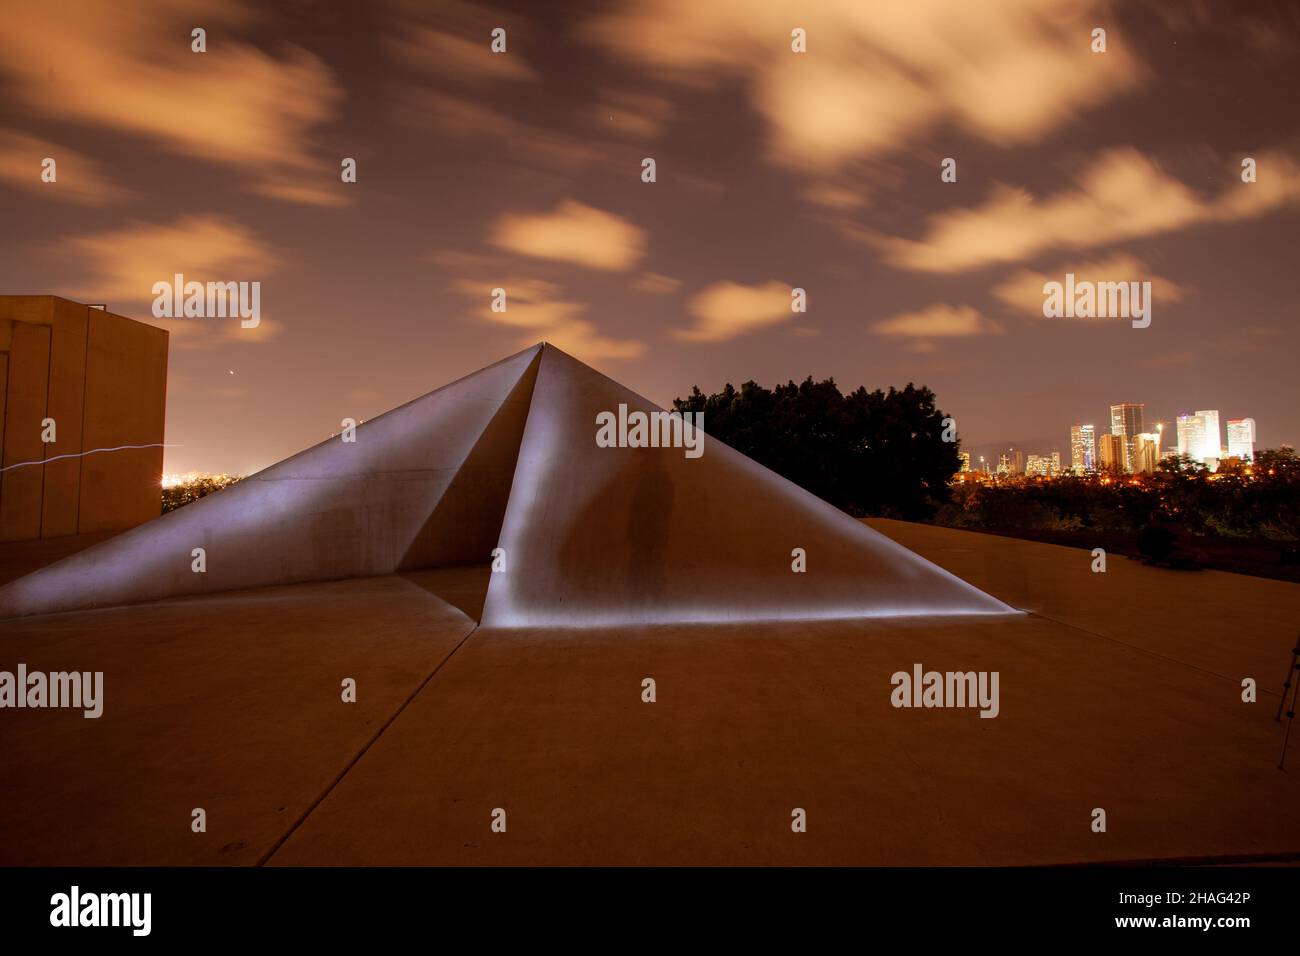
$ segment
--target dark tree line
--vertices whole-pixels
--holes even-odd
[[[810,376],[801,383],[789,382],[770,390],[750,380],[737,389],[729,383],[717,394],[705,395],[695,386],[688,397],[673,400],[674,411],[704,413],[704,431],[709,437],[725,443],[850,514],[891,516],[914,520],[930,517],[950,496],[949,480],[959,467],[957,443],[943,441],[945,414],[936,408],[933,391],[909,383],[905,388],[869,391],[862,387],[844,396],[832,378],[816,383]]]

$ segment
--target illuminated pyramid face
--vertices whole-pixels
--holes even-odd
[[[596,447],[597,421],[599,415],[659,411],[656,406],[549,345],[543,351],[500,540],[508,561],[506,574],[493,574],[483,615],[484,626],[564,626],[1006,612],[1007,607],[720,442],[704,438],[701,451],[679,447]]]
[[[552,346],[540,344],[357,427],[354,443],[336,437],[223,490],[0,589],[0,616],[140,603],[184,595],[493,562],[481,624],[490,627],[574,627],[692,622],[1008,613],[1012,610],[721,443],[711,439]],[[651,448],[642,421],[663,432]],[[195,571],[195,549],[202,549],[204,571]]]

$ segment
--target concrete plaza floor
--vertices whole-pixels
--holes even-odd
[[[0,623],[1,669],[105,671],[105,716],[88,721],[75,711],[25,710],[0,713],[0,864],[993,864],[1300,858],[1300,738],[1285,773],[1276,768],[1282,729],[1272,718],[1300,619],[1300,586],[1215,572],[1178,573],[1115,558],[1097,575],[1088,551],[896,522],[870,524],[987,592],[1031,613],[1007,617],[886,619],[605,630],[494,631],[475,627],[486,572],[468,569],[268,589],[119,609],[59,614]],[[889,676],[919,663],[927,670],[999,671],[1000,715],[982,720],[974,709],[894,709]],[[1257,704],[1240,700],[1245,676],[1260,684]],[[344,677],[357,680],[357,704],[339,700]],[[207,832],[191,833],[191,809],[207,812]],[[794,808],[807,811],[807,833],[790,831]],[[641,702],[645,677],[656,680],[656,703]],[[1106,810],[1107,832],[1092,832],[1093,809]],[[496,808],[506,810],[506,833],[491,831]]]

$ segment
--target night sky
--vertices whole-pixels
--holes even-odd
[[[166,471],[252,472],[335,433],[342,417],[369,418],[539,340],[550,341],[662,405],[695,386],[832,376],[845,388],[927,383],[972,450],[999,442],[1069,457],[1069,424],[1088,421],[1107,431],[1110,403],[1146,402],[1149,421],[1206,408],[1257,420],[1259,447],[1300,442],[1295,356],[1300,353],[1300,109],[1300,3],[1092,3],[1079,0],[849,0],[790,3],[733,0],[477,3],[0,2],[0,293],[62,294],[172,329]],[[230,319],[153,319],[151,286],[180,272],[196,280],[261,282],[263,323],[250,331]],[[1041,283],[1064,275],[1154,283],[1153,321],[1043,318]],[[807,289],[808,312],[791,313],[789,289]],[[57,158],[58,182],[41,182],[42,158]],[[492,288],[507,289],[507,312],[489,311]],[[342,158],[357,159],[357,183],[340,181]],[[791,29],[807,30],[807,53],[791,52]],[[1258,182],[1241,182],[1242,158],[1257,160]],[[489,51],[493,28],[506,29],[507,53]],[[940,182],[943,158],[957,159],[957,182]],[[193,28],[207,30],[207,53],[191,52]],[[656,159],[657,182],[641,182],[642,158]],[[1107,52],[1090,51],[1095,27],[1106,29]]]

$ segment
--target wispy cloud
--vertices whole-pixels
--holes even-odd
[[[645,344],[640,340],[615,338],[602,334],[595,324],[584,318],[588,308],[588,303],[567,298],[560,284],[534,278],[517,276],[498,281],[464,278],[452,282],[452,290],[472,303],[470,315],[475,318],[521,331],[517,343],[521,347],[542,340],[550,342],[578,357],[589,361],[636,358],[645,352]],[[492,291],[495,287],[505,291],[505,311],[494,311]]]
[[[739,80],[767,125],[770,156],[781,164],[823,174],[854,160],[890,153],[947,123],[997,144],[1031,142],[1142,80],[1144,71],[1113,28],[1105,55],[1090,52],[1090,28],[1111,23],[1104,3],[1073,0],[871,0],[824,0],[795,6],[739,0],[624,0],[593,18],[584,28],[586,38],[623,58],[630,58],[687,83],[721,85]],[[791,53],[790,36],[793,27],[806,29],[807,53]]]
[[[387,96],[394,121],[410,127],[431,129],[441,136],[469,143],[490,143],[504,163],[537,167],[570,175],[574,170],[600,161],[606,155],[601,140],[568,132],[555,122],[537,122],[530,84],[539,83],[542,76],[528,60],[528,50],[539,40],[530,18],[484,4],[447,0],[431,5],[421,0],[389,0],[390,22],[383,44],[396,65]],[[491,50],[492,31],[498,27],[506,31],[506,53]]]
[[[171,330],[173,346],[184,348],[203,348],[234,340],[247,343],[265,342],[278,332],[280,324],[268,319],[265,309],[259,326],[243,329],[239,321],[208,318],[152,319],[153,283],[173,281],[174,274],[182,273],[188,281],[263,281],[278,268],[278,261],[268,245],[240,223],[222,216],[202,215],[164,224],[132,222],[124,227],[66,239],[56,252],[80,278],[59,291],[74,298],[108,303],[111,309],[123,310]]]
[[[1083,172],[1077,187],[1038,200],[1025,190],[1001,185],[979,206],[940,213],[930,218],[924,238],[919,240],[863,235],[864,240],[881,249],[889,262],[901,268],[931,272],[960,272],[998,263],[1019,262],[1048,251],[1097,247],[1170,232],[1205,223],[1225,223],[1249,219],[1300,201],[1300,167],[1281,154],[1269,153],[1258,157],[1260,176],[1257,183],[1230,182],[1217,196],[1205,200],[1134,148],[1107,151]]]
[[[399,63],[420,73],[466,85],[506,81],[537,80],[539,75],[528,63],[520,42],[529,25],[527,20],[490,6],[447,0],[432,5],[404,0],[388,4],[393,16],[393,27],[386,39],[388,50]],[[507,31],[505,52],[494,52],[491,48],[491,31],[499,27]]]
[[[99,206],[119,202],[129,198],[130,193],[107,176],[98,162],[75,150],[17,132],[0,129],[0,179],[31,192],[38,192],[44,198],[90,206]],[[42,178],[42,163],[47,158],[55,159],[56,181],[46,183]]]
[[[618,216],[566,198],[552,212],[535,214],[504,214],[491,229],[489,241],[500,248],[525,256],[567,262],[598,270],[623,271],[629,269],[641,258],[645,241],[644,231]]]
[[[630,285],[633,291],[646,294],[663,295],[674,293],[683,286],[682,280],[653,272],[645,272]]]
[[[1043,288],[1046,282],[1063,282],[1066,274],[1074,274],[1076,282],[1151,282],[1152,296],[1163,304],[1181,301],[1187,290],[1171,280],[1155,274],[1139,259],[1130,255],[1119,255],[1096,261],[1066,263],[1054,271],[1045,273],[1026,269],[1019,270],[994,287],[992,295],[1016,313],[1042,317],[1045,298]]]
[[[508,159],[527,164],[547,167],[572,173],[574,169],[594,163],[605,155],[600,147],[589,140],[582,140],[550,127],[518,120],[483,103],[475,97],[458,95],[421,86],[400,88],[395,94],[402,122],[430,127],[442,135],[468,141],[483,141],[509,145]]]
[[[463,81],[492,80],[532,80],[537,78],[537,74],[518,53],[495,53],[490,50],[488,32],[479,37],[471,38],[461,37],[429,27],[416,27],[391,41],[391,46],[398,58],[407,65]]]
[[[760,285],[747,285],[725,280],[714,283],[692,297],[687,305],[687,310],[697,320],[691,327],[672,330],[672,335],[684,341],[697,342],[722,342],[761,329],[792,321],[796,316],[791,307],[792,287],[787,283],[772,279]]]
[[[811,184],[801,192],[802,197],[815,205],[834,210],[854,210],[869,205],[870,197],[868,190],[828,181],[819,181]]]
[[[963,338],[1003,332],[1001,326],[987,319],[976,309],[970,306],[955,306],[945,303],[935,303],[920,310],[898,314],[873,324],[869,327],[875,335],[904,340],[913,351],[929,351],[933,349],[935,339]]]
[[[342,201],[340,194],[325,187],[331,167],[313,154],[314,129],[332,117],[341,94],[330,71],[316,56],[291,45],[272,54],[234,38],[236,31],[253,25],[261,15],[251,4],[231,1],[217,7],[197,0],[146,0],[125,4],[74,2],[29,4],[7,14],[0,35],[0,75],[8,80],[7,98],[12,107],[42,117],[102,126],[149,139],[177,153],[237,167],[247,174],[251,185],[264,194],[328,205]],[[207,53],[191,52],[190,30],[200,24],[209,32]],[[319,175],[322,186],[311,185]]]

